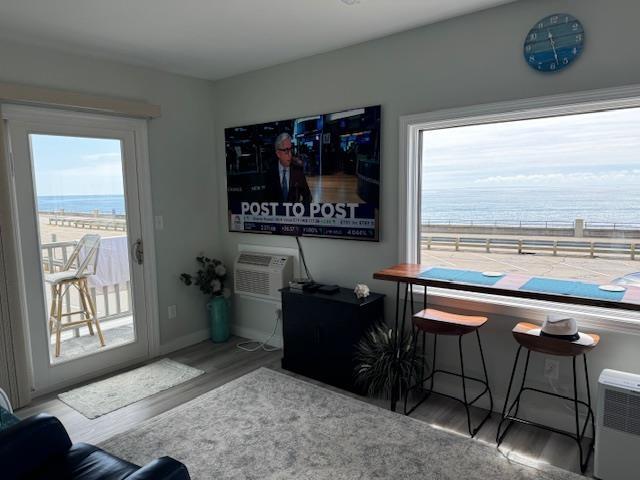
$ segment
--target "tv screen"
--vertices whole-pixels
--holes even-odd
[[[225,129],[229,231],[283,235],[324,237],[379,241],[380,129],[380,106],[370,106],[346,111]]]

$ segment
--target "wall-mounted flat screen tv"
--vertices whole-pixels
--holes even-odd
[[[226,164],[229,226],[229,231],[283,235],[324,237],[379,241],[380,165],[380,106],[370,106],[339,112],[225,129]]]

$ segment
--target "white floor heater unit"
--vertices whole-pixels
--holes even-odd
[[[625,480],[640,479],[640,375],[606,369],[600,375],[598,388],[597,415],[594,474],[596,478],[603,480]]]

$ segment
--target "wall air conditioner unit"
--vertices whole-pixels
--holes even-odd
[[[242,251],[238,256],[234,265],[234,285],[235,293],[264,299],[281,300],[280,290],[288,285],[293,276],[293,257],[286,255],[262,253],[258,252]]]
[[[640,375],[606,369],[600,374],[598,389],[595,455],[594,472],[595,477],[602,480],[624,480],[640,478],[640,411]]]

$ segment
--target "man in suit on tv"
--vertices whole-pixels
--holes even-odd
[[[312,203],[312,196],[306,180],[302,166],[298,164],[297,160],[293,155],[293,146],[291,136],[287,133],[282,133],[275,139],[275,150],[278,161],[277,167],[271,170],[268,174],[265,195],[266,193],[266,201],[273,202]]]

